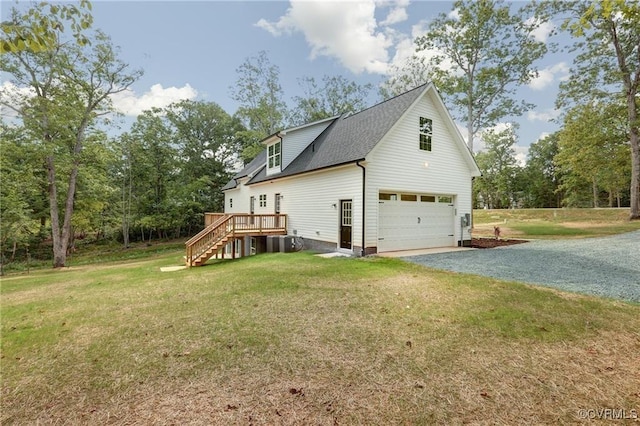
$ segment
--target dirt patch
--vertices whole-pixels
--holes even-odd
[[[482,238],[472,238],[472,243],[471,247],[484,249],[511,245],[525,243],[529,240],[509,239]]]

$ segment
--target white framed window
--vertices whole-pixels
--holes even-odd
[[[426,151],[431,151],[432,149],[433,123],[431,119],[423,117],[419,117],[419,149]]]
[[[229,208],[232,208],[233,206],[233,199],[231,198],[229,198]]]
[[[259,195],[259,206],[262,207],[266,207],[267,205],[267,196],[266,194],[263,194]]]
[[[343,226],[352,226],[352,202],[350,201],[346,201],[346,200],[341,203],[342,208],[341,217],[341,222]]]
[[[281,141],[280,141],[268,146],[268,160],[267,165],[268,169],[279,169],[281,164]]]
[[[274,205],[274,212],[277,214],[279,214],[281,209],[281,194],[277,193],[275,194]]]

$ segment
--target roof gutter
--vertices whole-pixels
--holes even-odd
[[[363,161],[361,160],[356,161],[356,165],[362,169],[362,228],[361,233],[362,237],[361,250],[361,257],[365,257],[365,221],[366,215],[365,217],[366,195],[366,168],[359,162]]]

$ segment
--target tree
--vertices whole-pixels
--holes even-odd
[[[83,152],[86,144],[91,142],[89,136],[96,131],[95,126],[99,117],[111,111],[110,95],[126,90],[141,75],[139,71],[130,72],[127,65],[117,58],[116,52],[108,37],[99,31],[92,35],[92,45],[66,40],[61,27],[54,28],[56,38],[52,48],[39,52],[28,50],[21,50],[4,54],[0,69],[12,76],[12,83],[17,87],[30,89],[30,95],[8,97],[2,96],[2,103],[16,112],[26,130],[40,148],[47,177],[49,205],[53,245],[53,267],[61,267],[66,264],[67,252],[72,235],[72,219],[80,170],[87,164]],[[21,16],[15,9],[12,18],[16,26],[43,13],[44,3],[33,7],[38,13],[28,12]]]
[[[171,236],[191,235],[194,228],[202,229],[204,211],[221,211],[225,204],[220,190],[228,182],[239,159],[240,144],[236,136],[245,129],[236,117],[232,117],[215,103],[196,101],[180,101],[162,109],[154,108],[138,116],[130,131],[120,136],[120,165],[111,172],[121,193],[120,209],[122,220],[122,232],[126,244],[131,229],[140,229],[143,240],[149,241],[154,235],[160,238]]]
[[[406,59],[402,65],[392,64],[389,71],[389,78],[382,83],[379,89],[380,97],[384,100],[401,94],[424,84],[432,80],[433,74],[430,62],[425,56],[415,54]]]
[[[572,49],[577,52],[571,71],[571,78],[560,87],[561,92],[557,102],[558,106],[565,107],[573,102],[583,104],[599,100],[610,103],[622,100],[626,106],[626,123],[630,152],[631,175],[630,190],[630,219],[640,219],[640,118],[639,113],[640,103],[638,99],[640,84],[640,3],[621,0],[604,0],[597,2],[560,2],[551,4],[553,13],[559,10],[570,13],[562,26],[577,39]]]
[[[147,238],[144,233],[148,230],[148,240],[151,241],[154,231],[160,239],[173,225],[173,210],[175,199],[171,197],[174,191],[173,186],[178,184],[176,178],[178,171],[178,160],[179,156],[177,147],[173,142],[173,133],[163,111],[158,108],[153,108],[140,114],[132,126],[129,134],[122,136],[128,143],[128,154],[131,165],[130,169],[135,216],[135,223],[141,230],[143,241]]]
[[[505,208],[514,207],[518,199],[517,193],[517,182],[519,170],[513,147],[516,143],[516,125],[512,125],[501,131],[491,130],[483,132],[483,139],[486,145],[486,150],[476,154],[476,161],[482,173],[474,182],[474,190],[477,206],[481,200],[483,205],[489,208]]]
[[[534,208],[538,208],[561,207],[562,194],[559,189],[561,178],[561,174],[554,160],[558,152],[558,133],[553,133],[531,144],[529,149],[527,162],[523,173],[526,184],[524,189],[525,195],[524,203],[525,207]]]
[[[329,76],[325,75],[322,79],[322,86],[319,86],[314,77],[306,77],[298,80],[304,91],[304,96],[297,96],[293,98],[295,104],[292,111],[291,124],[295,126],[316,121],[345,113],[356,112],[365,108],[367,95],[372,88],[371,84],[360,85],[341,76]]]
[[[526,102],[517,102],[514,98],[516,87],[529,82],[536,73],[534,65],[547,51],[546,44],[535,39],[532,34],[543,21],[527,15],[529,8],[523,8],[512,14],[510,5],[501,0],[457,0],[453,7],[455,14],[441,14],[432,21],[426,34],[417,39],[418,51],[427,50],[436,52],[431,60],[434,82],[451,104],[458,117],[466,122],[468,147],[473,151],[473,140],[478,131],[492,126],[505,117],[519,115],[534,106]]]
[[[231,88],[231,95],[240,105],[235,115],[239,118],[247,130],[237,137],[244,142],[243,159],[249,162],[259,151],[256,147],[260,141],[283,127],[284,120],[287,114],[286,105],[283,100],[283,92],[279,80],[279,67],[271,64],[265,51],[261,51],[256,57],[247,58],[236,70],[238,77],[235,86]]]
[[[561,187],[566,193],[565,204],[572,206],[582,206],[585,199],[584,190],[590,188],[590,205],[598,208],[600,204],[600,192],[604,190],[609,194],[609,203],[612,207],[614,198],[619,200],[621,191],[628,186],[630,177],[627,153],[625,124],[623,108],[617,105],[606,105],[601,102],[574,107],[565,116],[562,130],[558,134],[558,152],[554,160],[563,173],[563,178]]]
[[[73,35],[79,44],[89,44],[89,40],[84,33],[92,24],[93,19],[90,13],[92,7],[90,2],[86,0],[81,0],[78,6],[71,4],[50,4],[39,7],[31,8],[26,14],[27,19],[21,20],[17,19],[13,16],[11,20],[0,22],[0,28],[2,35],[0,42],[0,54],[9,53],[16,53],[22,51],[41,52],[55,49],[57,45],[57,33],[65,30],[65,24],[69,25]],[[17,15],[14,10],[13,15]]]
[[[132,212],[133,206],[133,139],[129,133],[125,132],[117,137],[114,146],[115,156],[119,159],[114,162],[110,172],[112,182],[118,186],[120,192],[119,197],[119,215],[124,248],[130,248],[130,231],[133,220]]]
[[[3,123],[0,129],[0,154],[0,227],[0,266],[5,264],[4,255],[9,249],[11,253],[9,261],[15,260],[17,248],[26,248],[32,242],[38,238],[38,215],[43,203],[42,184],[43,179],[39,174],[34,160],[36,156],[28,137],[22,129],[7,125]]]
[[[220,189],[231,179],[231,173],[239,159],[238,154],[242,147],[237,135],[246,130],[237,117],[232,117],[217,104],[208,102],[181,101],[166,108],[168,123],[172,129],[173,134],[172,141],[180,151],[179,172],[176,178],[180,184],[177,196],[180,201],[179,213],[183,220],[183,225],[189,228],[202,226],[202,211],[222,211],[224,207],[224,197]]]

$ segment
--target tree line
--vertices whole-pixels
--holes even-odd
[[[11,85],[4,84],[0,99],[3,107],[0,176],[0,252],[3,264],[27,251],[49,253],[55,267],[63,266],[78,240],[118,240],[127,247],[132,241],[146,241],[191,235],[202,227],[203,212],[223,210],[222,188],[234,170],[251,159],[261,150],[260,140],[280,129],[364,108],[374,86],[358,84],[342,76],[300,77],[301,94],[286,102],[279,80],[279,68],[271,63],[265,51],[246,59],[237,69],[237,80],[229,91],[240,107],[231,115],[214,102],[184,101],[143,112],[128,130],[116,136],[106,131],[114,114],[111,96],[132,86],[143,73],[120,60],[107,34],[92,28],[91,3],[84,1],[68,6],[40,3],[23,12],[13,10],[10,19],[2,23],[0,71],[10,76]],[[507,3],[499,0],[467,1],[455,1],[451,12],[432,20],[425,35],[416,40],[416,53],[403,65],[394,67],[379,87],[381,100],[433,80],[455,117],[466,126],[469,150],[480,137],[487,147],[475,157],[484,175],[474,182],[475,207],[631,206],[631,219],[639,219],[638,85],[640,81],[640,7],[637,3],[609,0],[592,3],[579,2]],[[563,111],[560,131],[532,144],[525,166],[516,162],[517,127],[512,123],[499,132],[495,125],[521,115],[535,106],[516,98],[516,89],[537,76],[537,62],[558,45],[536,39],[533,33],[551,21],[575,42],[566,48],[578,52],[568,80],[562,84],[556,106]]]

